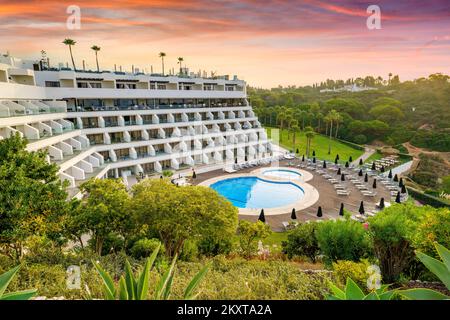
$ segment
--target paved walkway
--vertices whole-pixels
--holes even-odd
[[[356,165],[360,165],[359,164],[361,158],[363,162],[369,158],[370,156],[376,152],[376,150],[372,148],[366,147],[365,146],[365,150],[363,154],[358,158],[353,161],[352,164]]]

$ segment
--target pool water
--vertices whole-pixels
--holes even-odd
[[[229,200],[235,206],[239,208],[271,208],[284,206],[301,200],[304,196],[304,192],[302,188],[290,182],[273,182],[254,177],[239,177],[237,178],[232,178],[219,181],[211,185],[210,187]]]
[[[265,170],[263,173],[264,176],[280,178],[289,179],[300,179],[302,175],[302,174],[295,171],[284,169],[268,169],[270,170]]]

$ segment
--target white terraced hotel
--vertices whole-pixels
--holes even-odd
[[[69,181],[71,195],[77,194],[77,186],[91,177],[121,177],[133,174],[146,174],[159,173],[166,169],[178,170],[184,167],[238,161],[262,157],[271,152],[271,144],[247,100],[245,82],[236,78],[229,81],[227,77],[203,78],[193,74],[180,76],[147,75],[142,73],[73,71],[67,68],[42,70],[42,63],[23,60],[6,56],[0,56],[0,140],[16,133],[28,140],[27,150],[47,149],[48,160],[59,165],[59,178]]]

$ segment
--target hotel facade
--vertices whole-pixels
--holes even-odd
[[[69,195],[79,195],[78,186],[90,178],[118,178],[133,175],[159,175],[164,170],[180,170],[196,166],[204,166],[256,159],[269,155],[272,151],[271,144],[247,100],[245,82],[236,78],[230,80],[226,77],[205,78],[193,74],[178,76],[151,75],[140,73],[75,71],[65,68],[48,70],[39,62],[22,60],[7,56],[0,56],[0,140],[17,133],[28,140],[27,149],[33,151],[45,149],[48,153],[48,161],[59,165],[59,178],[69,183]]]

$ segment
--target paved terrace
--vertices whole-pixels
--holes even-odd
[[[393,202],[395,197],[392,199],[390,191],[386,189],[382,183],[377,178],[377,189],[372,189],[373,179],[371,176],[366,184],[369,191],[376,191],[376,196],[372,197],[365,196],[348,180],[339,183],[345,184],[350,192],[349,196],[338,196],[334,187],[330,182],[314,171],[303,168],[301,169],[313,173],[313,179],[307,182],[319,191],[319,200],[313,205],[301,211],[296,211],[297,221],[302,221],[335,218],[339,218],[339,209],[342,202],[344,205],[345,209],[356,215],[358,211],[361,200],[364,201],[364,207],[366,212],[376,209],[375,206],[380,200],[383,196],[386,202]],[[285,214],[273,215],[266,215],[266,222],[271,226],[274,231],[285,231],[282,222],[290,221],[291,210]],[[192,183],[196,185],[206,180],[219,176],[232,177],[234,174],[228,174],[221,170],[215,170],[203,173],[197,173],[197,177]],[[298,159],[294,161],[290,160],[282,160],[275,166],[298,168],[295,166],[302,162]],[[249,173],[255,169],[265,167],[274,166],[276,165],[269,165],[239,170],[238,173]],[[251,221],[257,221],[258,216],[239,215],[239,218]],[[323,217],[319,219],[316,215],[319,206],[322,206]],[[340,178],[335,171],[327,169],[330,175],[335,175],[340,182]],[[344,173],[348,172],[356,176],[358,172],[350,171],[346,168],[342,169]],[[321,167],[321,160],[319,166]],[[357,177],[362,179],[363,177]]]

